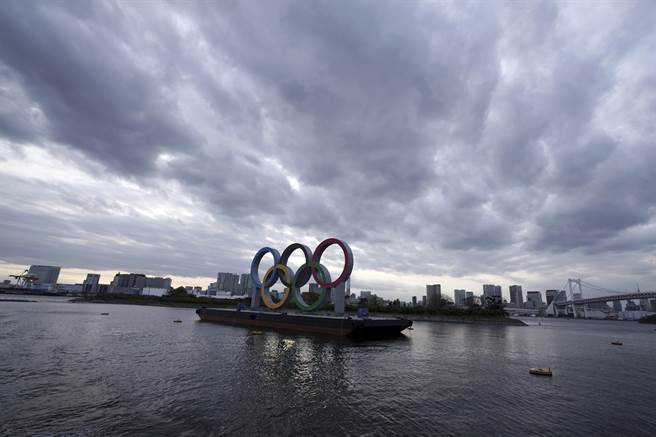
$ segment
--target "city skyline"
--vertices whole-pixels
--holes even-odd
[[[159,277],[155,274],[147,274],[131,272],[117,272],[113,274],[105,272],[105,276],[114,279],[105,283],[101,281],[103,274],[96,272],[86,272],[84,281],[75,280],[71,281],[69,276],[60,277],[61,267],[56,266],[32,265],[23,270],[27,276],[38,276],[55,277],[55,282],[44,281],[40,277],[35,284],[60,285],[79,285],[85,290],[88,283],[93,284],[91,292],[97,292],[99,284],[107,287],[100,293],[113,293],[112,286],[118,286],[117,279],[123,276],[127,282],[127,277],[147,277],[146,281],[168,281],[166,286],[156,285],[144,285],[144,289],[155,287],[156,291],[145,292],[145,294],[165,295],[167,289],[180,287],[201,291],[203,295],[221,295],[226,293],[234,296],[247,295],[252,291],[252,283],[249,273],[217,272],[215,281],[199,285],[172,281],[171,277]],[[387,301],[399,300],[406,303],[413,302],[416,306],[418,294],[423,305],[436,305],[442,298],[458,306],[463,306],[467,297],[471,296],[481,302],[490,299],[516,306],[530,305],[534,302],[546,305],[561,292],[566,293],[569,285],[554,289],[532,290],[528,289],[524,291],[522,285],[514,284],[507,286],[507,292],[502,285],[481,283],[471,289],[454,288],[450,291],[446,288],[443,293],[441,284],[426,284],[424,295],[415,290],[398,295],[389,295],[379,290],[358,289],[360,294],[373,294]],[[585,294],[589,298],[606,296],[625,293],[625,291],[603,289],[584,281],[571,279],[567,281],[583,283],[593,295]],[[357,288],[351,289],[351,279],[347,283],[347,295],[356,294]],[[312,279],[309,284],[309,292],[317,292],[317,284]],[[18,278],[14,277],[5,279],[6,284],[17,284]],[[537,295],[537,299],[530,297]]]
[[[375,13],[364,3],[217,4],[210,8],[181,3],[93,3],[82,6],[66,2],[7,2],[0,12],[0,25],[13,37],[0,40],[0,277],[7,277],[30,264],[62,265],[62,277],[81,281],[87,272],[136,271],[169,277],[181,285],[205,285],[218,270],[244,272],[255,251],[264,244],[279,248],[297,240],[311,246],[329,236],[350,242],[355,256],[354,287],[408,300],[427,284],[440,283],[443,290],[478,290],[478,284],[499,284],[506,299],[509,284],[522,284],[525,290],[560,288],[567,278],[582,278],[615,290],[656,289],[656,194],[656,149],[653,145],[654,70],[651,63],[656,13],[653,2],[604,3],[591,10],[585,3],[480,4],[458,8],[448,3],[394,2],[377,5]]]

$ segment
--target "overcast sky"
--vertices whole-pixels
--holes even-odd
[[[246,272],[253,254],[264,245],[283,248],[296,240],[314,248],[319,241],[332,236],[348,240],[356,256],[352,287],[401,298],[424,294],[425,283],[441,283],[444,291],[462,287],[480,292],[482,283],[520,284],[526,289],[560,288],[570,276],[619,290],[656,289],[656,2],[494,2],[330,1],[112,2],[3,0],[0,17],[0,277],[35,263],[62,265],[64,280],[79,281],[87,271],[102,272],[104,283],[118,270],[173,276],[177,285],[206,285],[218,271]]]

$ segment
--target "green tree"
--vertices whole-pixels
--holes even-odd
[[[176,288],[171,287],[168,293],[169,296],[184,296],[188,295],[188,294],[185,288],[181,286]]]

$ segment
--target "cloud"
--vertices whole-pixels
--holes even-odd
[[[0,13],[0,144],[7,159],[0,162],[3,189],[0,258],[11,263],[52,262],[75,268],[141,270],[184,276],[213,276],[217,270],[246,271],[250,254],[265,244],[281,247],[296,240],[312,244],[329,235],[345,238],[358,248],[353,286],[406,295],[418,294],[423,282],[443,282],[446,288],[483,280],[526,282],[533,288],[557,287],[568,275],[583,271],[594,282],[622,288],[639,278],[652,283],[656,277],[650,270],[654,223],[656,72],[651,49],[656,41],[654,6],[649,2],[587,6],[569,3],[541,2],[511,6],[500,3],[479,3],[369,2],[167,3],[37,3],[9,1]]]

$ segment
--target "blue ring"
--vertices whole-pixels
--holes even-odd
[[[274,266],[280,263],[280,253],[276,249],[268,247],[263,247],[256,253],[252,261],[251,266],[250,274],[253,285],[258,289],[262,287],[262,283],[259,278],[259,274],[258,272],[260,263],[262,259],[267,253],[271,253],[274,258]],[[278,279],[278,270],[275,268],[273,273],[267,280],[265,286],[266,288],[270,287],[274,285]]]

